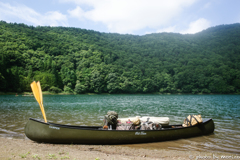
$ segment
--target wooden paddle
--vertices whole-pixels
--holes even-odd
[[[34,81],[33,81],[30,86],[31,86],[33,93],[35,98],[39,104],[41,111],[42,112],[45,123],[47,123],[47,121],[43,105],[43,101],[42,92],[39,80],[37,83]]]

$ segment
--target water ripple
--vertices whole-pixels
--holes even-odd
[[[190,114],[201,114],[203,119],[212,118],[215,123],[215,133],[210,135],[192,138],[167,142],[162,142],[145,145],[141,144],[141,148],[154,146],[156,148],[168,148],[180,150],[218,151],[223,152],[240,153],[239,149],[240,147],[240,100],[240,95],[64,95],[55,96],[51,95],[45,96],[44,94],[44,105],[48,121],[61,124],[82,125],[102,125],[104,115],[110,110],[118,111],[119,117],[146,116],[155,116],[170,117],[170,124],[182,123],[185,117],[186,117]],[[35,118],[44,121],[38,105],[34,97],[26,97],[10,95],[0,95],[0,136],[18,138],[24,138],[24,127],[29,117]]]

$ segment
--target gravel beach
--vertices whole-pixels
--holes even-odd
[[[88,160],[140,160],[161,159],[168,160],[175,159],[179,160],[196,159],[229,159],[240,159],[240,155],[216,152],[209,152],[187,151],[183,151],[159,149],[145,149],[125,146],[111,145],[79,145],[71,144],[67,145],[63,144],[51,144],[37,143],[27,139],[17,139],[3,138],[3,136],[0,140],[0,160],[21,159],[55,159]]]

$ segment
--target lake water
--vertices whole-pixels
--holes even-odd
[[[102,125],[103,116],[110,110],[118,112],[120,118],[124,117],[141,116],[153,116],[170,117],[170,124],[181,124],[188,115],[193,114],[201,114],[203,119],[213,118],[215,125],[215,129],[214,134],[199,137],[163,142],[145,144],[123,145],[126,146],[157,149],[161,148],[164,149],[206,151],[215,151],[232,153],[236,153],[240,154],[240,95],[148,95],[135,94],[137,95],[43,95],[43,102],[48,122],[76,125]],[[39,105],[38,104],[33,96],[28,96],[0,95],[0,137],[13,138],[21,138],[25,140],[24,127],[29,117],[43,120]]]

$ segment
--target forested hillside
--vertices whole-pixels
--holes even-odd
[[[168,93],[240,93],[240,24],[224,25],[213,27],[196,34],[190,35],[185,35],[173,33],[165,33],[151,34],[142,36],[114,34],[110,33],[102,33],[90,30],[67,27],[35,27],[22,24],[8,23],[1,21],[0,24],[0,92],[17,92],[30,91],[30,84],[33,80],[40,81],[44,91],[58,92],[83,93],[151,93],[155,92]]]

